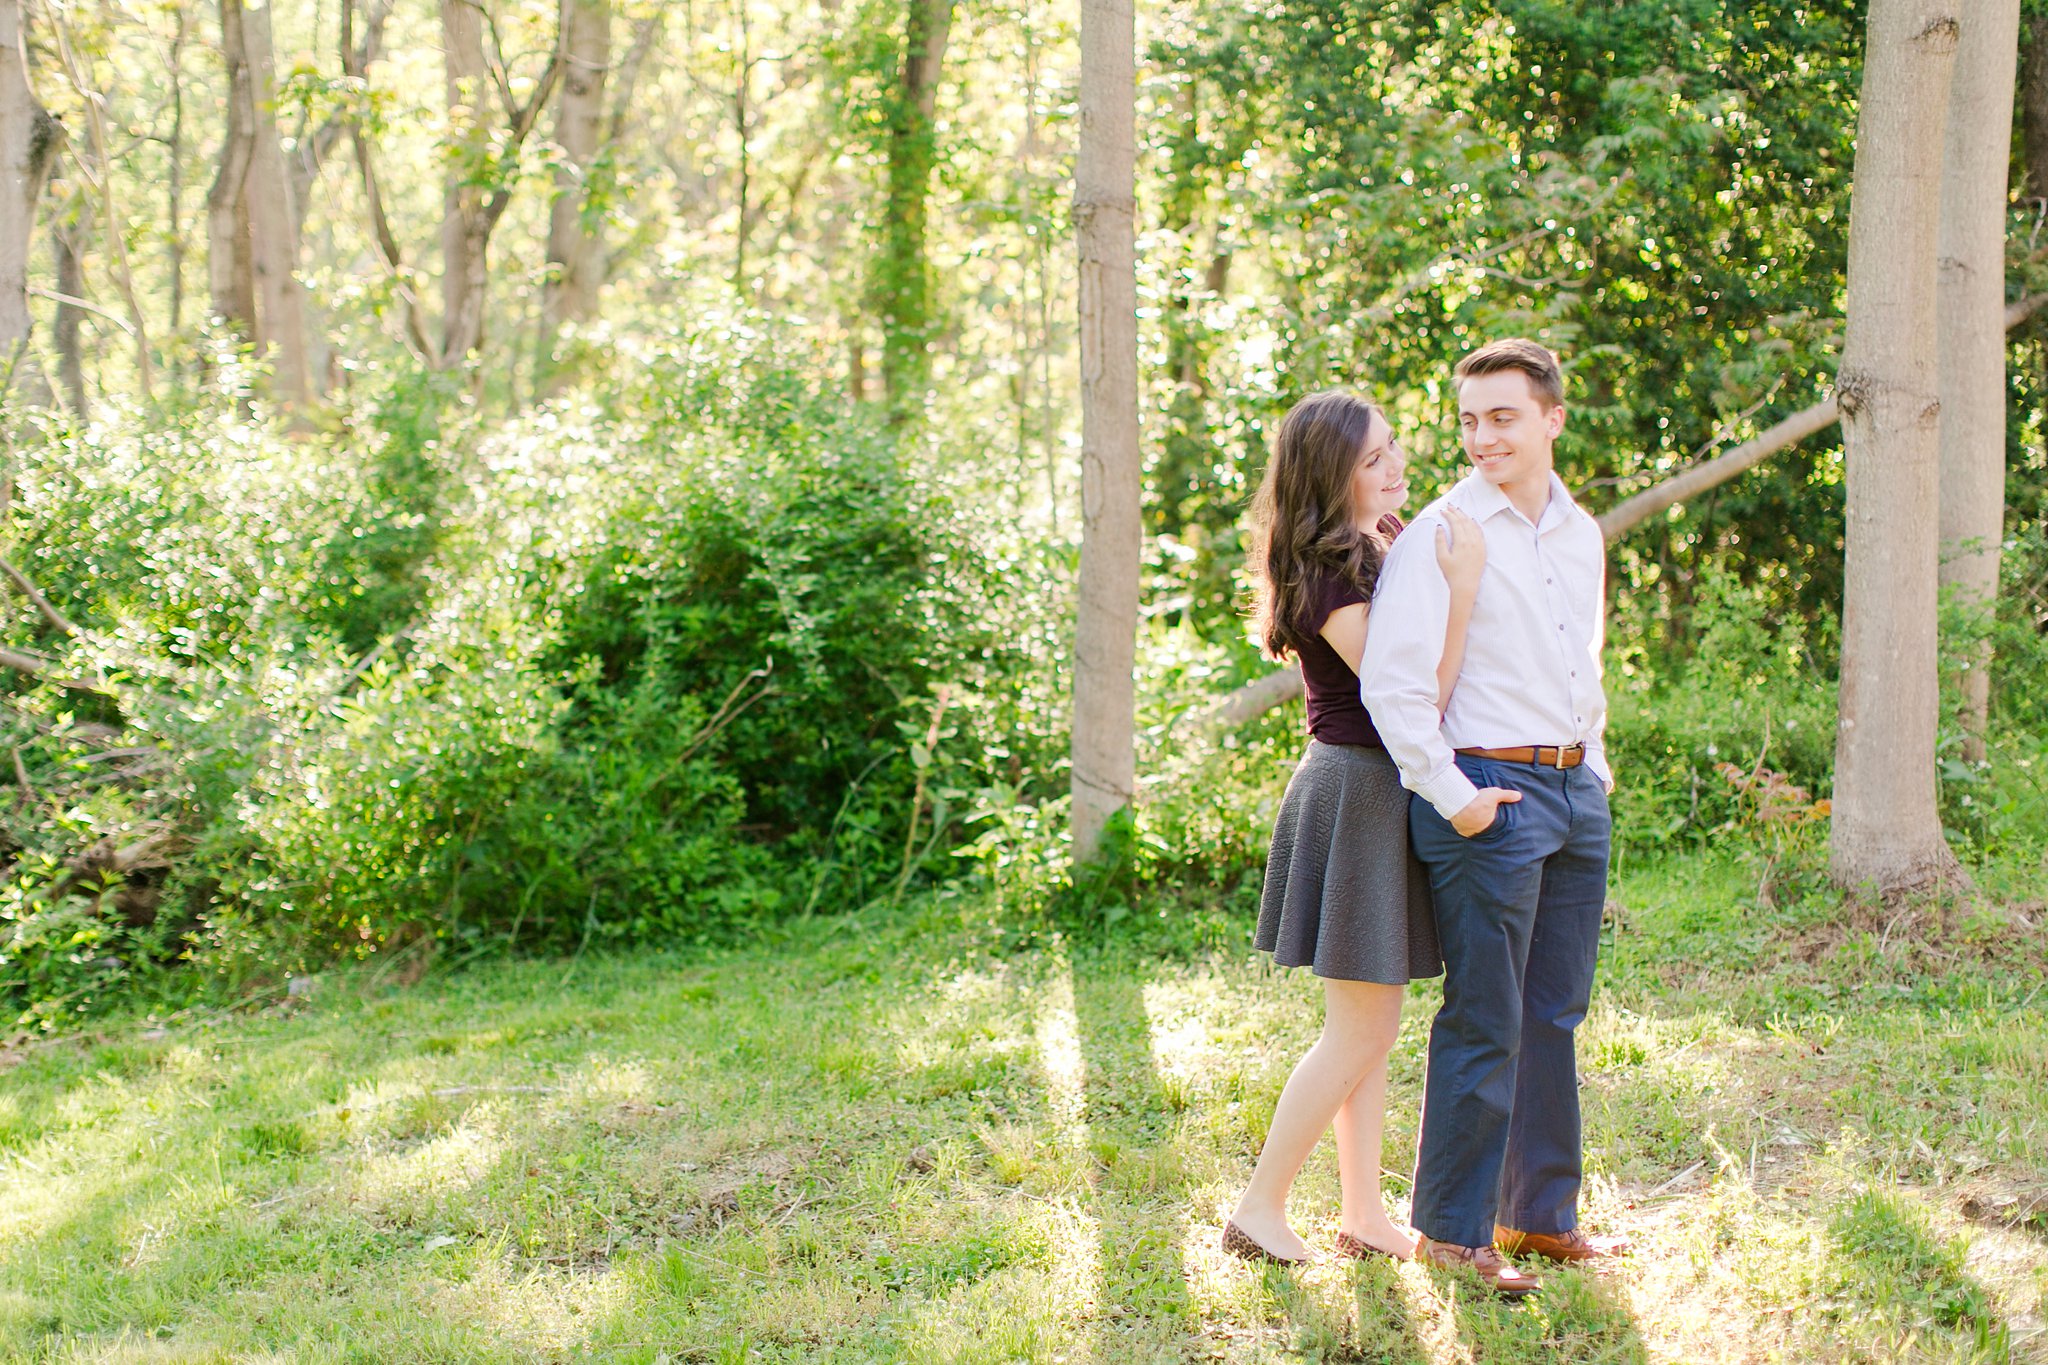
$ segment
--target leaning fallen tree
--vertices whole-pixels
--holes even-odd
[[[1658,513],[1727,482],[1777,454],[1839,422],[1838,400],[1832,395],[1778,421],[1757,436],[1714,458],[1701,460],[1616,504],[1596,519],[1606,540],[1613,541],[1638,527]],[[1208,708],[1189,716],[1195,726],[1206,729],[1230,729],[1301,696],[1302,686],[1298,669],[1278,669],[1237,687]],[[2048,293],[2036,293],[2008,305],[2004,323],[2008,333],[2048,305]]]

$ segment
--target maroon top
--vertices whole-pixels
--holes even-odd
[[[1305,685],[1308,730],[1312,736],[1325,743],[1386,748],[1363,703],[1359,677],[1327,641],[1317,632],[1296,648]],[[1331,614],[1345,606],[1368,601],[1368,596],[1346,582],[1332,578],[1317,584],[1314,626],[1318,632]]]

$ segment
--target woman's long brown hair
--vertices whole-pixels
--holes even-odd
[[[1291,408],[1281,423],[1263,480],[1252,504],[1254,592],[1254,620],[1259,642],[1275,660],[1311,640],[1324,624],[1317,613],[1323,585],[1334,578],[1370,597],[1383,560],[1379,541],[1357,529],[1351,505],[1353,476],[1373,424],[1388,421],[1379,407],[1347,391],[1313,393]]]

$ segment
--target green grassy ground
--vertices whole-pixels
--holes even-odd
[[[2004,909],[1829,920],[1828,900],[1767,883],[1778,909],[1758,911],[1759,864],[1733,855],[1620,870],[1596,1010],[1583,1031],[1592,1224],[1633,1234],[1640,1252],[1608,1276],[1561,1275],[1539,1302],[1500,1306],[1433,1272],[1323,1260],[1304,1272],[1250,1269],[1216,1251],[1218,1223],[1244,1177],[1285,1074],[1318,1025],[1313,984],[1233,948],[1163,954],[1142,944],[1003,952],[966,903],[809,928],[781,943],[714,957],[505,964],[400,989],[340,977],[268,1013],[113,1029],[96,1038],[14,1050],[0,1079],[0,1359],[40,1361],[1391,1361],[2048,1360],[2048,912],[2015,891],[2041,869],[2009,869]],[[1409,1164],[1431,987],[1415,987],[1396,1067],[1389,1166]],[[1335,1233],[1335,1164],[1323,1150],[1297,1190],[1296,1221],[1314,1244]]]

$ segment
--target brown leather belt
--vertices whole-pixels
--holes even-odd
[[[1582,743],[1564,747],[1546,746],[1527,746],[1503,748],[1459,748],[1457,753],[1499,762],[1536,765],[1563,769],[1579,766],[1585,759],[1585,750]]]

